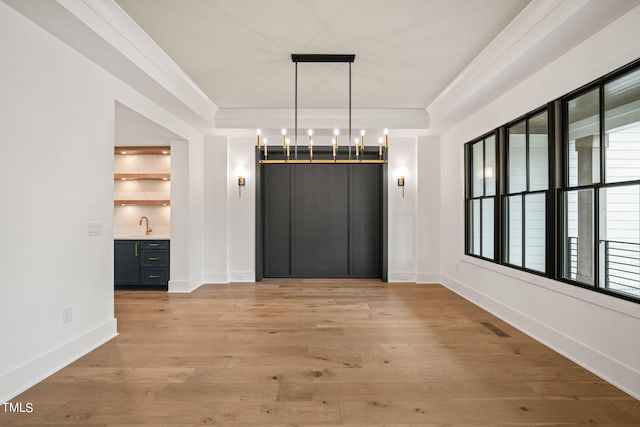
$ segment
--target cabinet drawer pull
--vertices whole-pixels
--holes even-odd
[[[137,257],[139,256],[138,247],[139,243],[136,242],[135,245],[135,256]]]
[[[149,243],[148,246],[151,247],[156,247],[161,245],[158,243]]]
[[[153,279],[161,278],[160,277],[160,275],[149,275],[148,278]]]
[[[148,260],[151,261],[157,261],[161,258],[157,257],[149,257]]]

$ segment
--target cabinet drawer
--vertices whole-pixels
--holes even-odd
[[[165,268],[143,268],[141,276],[141,284],[146,285],[168,285],[168,270]]]
[[[167,240],[144,240],[140,241],[140,247],[142,250],[147,249],[152,249],[156,250],[161,249],[165,250],[169,248],[169,241]]]
[[[157,250],[159,251],[151,250],[143,250],[141,253],[141,265],[144,267],[164,267],[168,266],[169,256],[168,251],[164,250]]]

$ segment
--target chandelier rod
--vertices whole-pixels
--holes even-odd
[[[351,67],[352,63],[350,61],[349,64],[349,108],[348,106],[349,114],[349,160],[351,160],[351,149],[352,127],[352,121],[351,123],[352,117],[352,86],[351,71]]]
[[[295,148],[294,157],[297,161],[297,148],[298,126],[298,63],[296,60],[295,65],[295,115],[294,124],[295,128],[294,133],[294,140]]]
[[[294,136],[294,157],[297,161],[297,147],[298,125],[298,62],[334,62],[349,63],[349,129],[349,159],[351,159],[352,115],[352,72],[351,65],[355,59],[355,54],[291,54],[292,62],[295,62],[295,84],[294,131],[295,135]]]

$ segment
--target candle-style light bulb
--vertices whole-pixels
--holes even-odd
[[[339,141],[339,129],[335,128],[334,131],[335,139],[334,137],[336,147],[338,147]]]
[[[264,138],[263,144],[264,148],[264,157],[266,160],[268,155],[267,150],[268,138]]]
[[[290,142],[289,138],[285,138],[286,151],[287,159],[288,160],[290,156]]]
[[[256,134],[257,132],[257,145],[258,149],[260,148],[261,144],[261,129],[257,129]]]
[[[383,140],[381,136],[379,139],[378,137],[379,147],[379,158],[382,159],[382,156]]]
[[[310,155],[310,159],[313,159],[313,139],[310,139],[309,144]]]
[[[337,137],[332,139],[333,155],[334,160],[335,160],[336,154],[337,141]]]
[[[283,150],[286,146],[286,140],[287,130],[284,128],[283,127],[281,131],[283,144]]]
[[[365,131],[363,128],[360,133],[361,137],[361,147],[363,151],[364,149],[365,144],[364,139],[365,135]]]
[[[358,159],[359,155],[359,142],[357,137],[355,138],[354,139],[355,146],[356,152],[356,159]]]
[[[384,130],[385,140],[385,148],[388,149],[389,147],[389,131],[386,127]]]

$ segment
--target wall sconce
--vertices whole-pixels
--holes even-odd
[[[238,177],[237,179],[239,191],[239,197],[241,197],[241,194],[242,188],[246,185],[244,170],[245,169],[240,166],[239,165],[236,169],[236,173]]]
[[[398,172],[399,176],[397,179],[397,185],[402,188],[402,196],[404,199],[405,191],[405,185],[406,167],[401,167]]]

